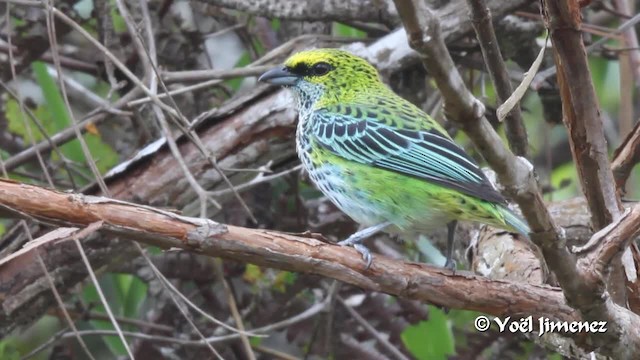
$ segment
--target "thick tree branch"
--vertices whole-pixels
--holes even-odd
[[[563,120],[568,130],[572,152],[575,161],[581,184],[591,212],[591,221],[595,230],[601,229],[613,221],[617,220],[621,213],[621,206],[608,157],[608,150],[597,100],[591,77],[587,56],[581,33],[582,17],[579,1],[570,0],[563,2],[543,1],[545,22],[549,30],[553,46],[559,87],[563,105]],[[611,262],[608,271],[599,275],[607,277],[606,286],[609,293],[617,303],[624,306],[627,302],[626,298],[625,275],[622,264],[622,254],[618,254],[617,260]],[[602,281],[588,276],[582,278],[585,291],[580,294],[567,294],[569,302],[581,309],[589,309],[589,303],[602,297]],[[630,252],[627,252],[625,267],[628,274],[636,271],[631,260]],[[590,288],[592,292],[585,292]]]
[[[354,249],[327,243],[314,239],[265,230],[252,229],[216,223],[211,220],[187,217],[149,207],[106,198],[61,192],[35,186],[0,180],[0,206],[5,209],[50,223],[66,226],[87,226],[98,221],[103,221],[102,231],[164,248],[180,248],[197,253],[288,270],[314,273],[346,282],[367,289],[428,302],[442,306],[480,311],[499,316],[509,314],[545,316],[561,320],[577,320],[576,313],[565,304],[560,290],[550,287],[494,280],[464,272],[458,272],[453,276],[450,271],[433,266],[392,260],[378,255],[371,268],[366,271],[360,256]],[[5,316],[12,316],[14,302],[4,302]],[[20,274],[3,271],[3,276],[15,276],[20,279]],[[10,265],[12,260],[4,266],[18,270]]]
[[[558,80],[563,101],[563,117],[570,136],[570,142],[583,190],[592,214],[592,222],[595,229],[601,229],[619,217],[621,207],[619,199],[616,195],[615,186],[608,157],[608,151],[594,87],[591,78],[591,74],[581,33],[581,10],[578,1],[570,0],[565,2],[544,1],[545,18],[554,49],[554,57],[558,71]]]

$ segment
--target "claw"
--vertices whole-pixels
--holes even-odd
[[[345,240],[338,242],[338,245],[345,246],[351,246],[361,254],[363,259],[365,262],[365,270],[369,269],[372,263],[372,256],[368,248],[364,245],[362,243],[365,239],[377,233],[391,224],[389,222],[385,222],[359,231],[353,234]]]
[[[365,270],[369,269],[372,263],[372,256],[370,252],[367,247],[361,244],[354,244],[353,246],[362,256],[366,264],[365,266]]]
[[[451,270],[454,275],[455,275],[456,269],[456,264],[455,260],[448,258],[450,259],[446,259],[446,261],[444,267],[449,270]]]

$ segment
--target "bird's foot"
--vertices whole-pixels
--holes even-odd
[[[451,271],[455,276],[456,268],[456,261],[450,258],[447,258],[445,263],[444,268],[445,268]]]
[[[372,261],[372,257],[371,253],[367,247],[361,243],[365,239],[353,239],[351,237],[347,239],[338,243],[338,245],[345,246],[351,246],[362,255],[362,257],[365,262],[365,270],[368,270],[370,268]]]
[[[368,248],[364,245],[362,243],[365,239],[379,232],[391,224],[388,222],[379,224],[361,230],[353,234],[345,240],[338,242],[338,245],[345,246],[351,246],[361,254],[366,264],[365,271],[369,269],[372,263],[372,256]]]

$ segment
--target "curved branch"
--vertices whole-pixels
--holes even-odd
[[[0,180],[0,206],[15,213],[29,216],[50,223],[67,226],[86,226],[102,220],[102,232],[133,239],[163,248],[180,248],[197,253],[287,270],[313,273],[343,281],[365,289],[383,292],[406,298],[420,300],[447,307],[479,311],[498,316],[509,314],[544,316],[559,320],[579,320],[577,313],[566,305],[560,289],[550,287],[490,279],[463,271],[452,274],[449,270],[427,265],[393,260],[379,255],[367,271],[361,258],[354,249],[335,245],[312,238],[292,235],[274,231],[254,229],[221,224],[205,219],[187,217],[150,207],[106,198],[61,192],[35,186]],[[21,277],[11,270],[21,268],[12,266],[10,262],[21,260],[16,257],[3,266],[2,278]],[[4,306],[5,316],[20,308]],[[4,296],[17,296],[20,294],[4,294]]]

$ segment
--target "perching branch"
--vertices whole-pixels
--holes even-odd
[[[434,266],[391,260],[383,256],[376,256],[370,269],[366,270],[360,256],[354,249],[335,245],[311,238],[291,235],[274,231],[254,229],[221,224],[205,219],[187,217],[150,207],[106,198],[61,192],[0,179],[0,207],[15,214],[62,226],[86,226],[102,220],[101,232],[138,241],[163,248],[180,248],[196,253],[298,272],[309,272],[336,279],[370,290],[379,291],[402,297],[424,301],[442,306],[480,311],[498,316],[509,314],[533,314],[561,320],[577,320],[577,313],[565,304],[560,290],[551,287],[492,280],[465,272],[458,272],[454,275],[449,271]],[[5,303],[4,311],[10,316],[13,308]],[[4,266],[11,267],[11,262],[21,260],[17,257]]]

